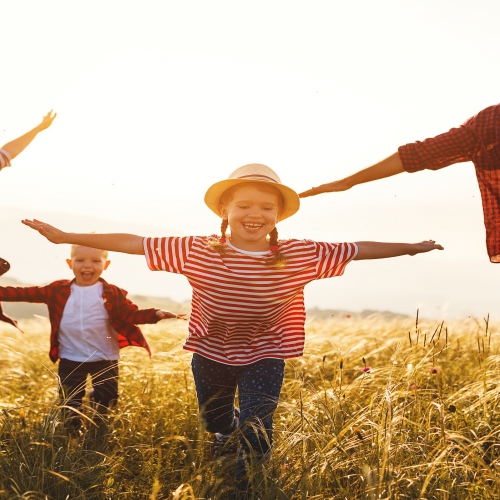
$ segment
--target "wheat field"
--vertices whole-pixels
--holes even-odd
[[[388,320],[376,315],[363,319],[344,316],[325,320],[308,320],[305,356],[288,361],[285,381],[275,421],[275,443],[272,457],[265,463],[251,463],[252,496],[261,500],[292,499],[496,499],[500,497],[499,463],[500,401],[499,324],[482,317],[450,322],[426,321],[413,318]],[[169,321],[143,328],[154,354],[151,361],[143,349],[127,348],[121,351],[119,403],[102,425],[95,425],[90,407],[83,410],[84,427],[77,435],[66,432],[57,391],[57,368],[48,360],[49,324],[40,318],[22,322],[23,334],[8,325],[0,325],[0,499],[104,499],[233,499],[233,460],[214,461],[209,458],[211,436],[199,426],[196,397],[190,370],[190,355],[181,348],[187,329],[185,322]]]

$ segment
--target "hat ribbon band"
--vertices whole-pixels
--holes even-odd
[[[238,179],[243,179],[247,178],[255,180],[266,180],[270,181],[274,183],[278,183],[276,180],[264,175],[253,174],[251,175],[250,175],[238,177]]]

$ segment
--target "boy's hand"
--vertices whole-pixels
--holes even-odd
[[[65,238],[66,233],[50,225],[36,219],[30,220],[25,219],[21,221],[23,224],[28,226],[36,230],[43,236],[53,243],[59,244],[67,242]]]
[[[57,113],[53,114],[53,110],[50,110],[43,118],[41,123],[37,127],[39,131],[47,129],[50,126],[57,115]]]
[[[408,254],[408,255],[413,256],[420,253],[425,253],[436,249],[440,250],[444,250],[444,247],[438,244],[436,244],[434,240],[423,241],[412,245],[412,248]]]
[[[164,319],[178,319],[187,320],[187,314],[177,314],[167,311],[161,310],[157,310],[156,313],[157,317],[158,317],[163,320]]]

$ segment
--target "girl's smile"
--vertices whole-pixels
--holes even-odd
[[[222,217],[227,220],[231,231],[231,241],[234,246],[243,250],[252,251],[267,251],[270,247],[267,236],[275,227],[279,217],[279,199],[278,194],[268,190],[263,190],[251,184],[245,184],[234,191],[229,202],[221,206]]]

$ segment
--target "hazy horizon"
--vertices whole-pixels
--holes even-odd
[[[447,319],[469,315],[484,317],[489,314],[493,317],[500,317],[500,305],[491,292],[495,285],[495,273],[487,272],[492,267],[483,254],[480,241],[466,244],[475,250],[475,258],[467,260],[460,248],[461,234],[448,227],[438,241],[445,242],[445,250],[411,257],[366,261],[355,261],[349,264],[343,276],[314,282],[306,286],[306,308],[337,309],[359,312],[366,309],[414,315],[419,308],[421,316],[439,319]],[[65,261],[69,254],[69,245],[54,245],[20,222],[22,218],[31,217],[33,209],[10,208],[8,219],[0,218],[0,233],[12,235],[9,239],[1,242],[2,254],[12,265],[7,276],[29,284],[45,284],[57,279],[72,278],[72,274]],[[191,289],[184,276],[162,272],[151,272],[147,267],[144,257],[110,252],[111,265],[103,274],[103,278],[127,290],[130,294],[167,297],[177,302],[183,302],[191,299]],[[67,230],[75,232],[128,232],[145,236],[185,235],[189,232],[170,227],[152,226],[131,222],[101,219],[78,214],[66,214],[36,210],[36,216]],[[325,232],[308,226],[297,217],[297,224],[288,224],[285,230],[280,231],[280,237],[295,237],[322,240]],[[360,228],[358,238],[337,238],[330,241],[346,241],[363,240]],[[337,234],[346,236],[349,228],[341,227]],[[384,230],[385,239],[395,241],[390,237],[390,230]],[[408,237],[414,230],[406,229],[404,236]],[[365,231],[371,235],[373,231]]]

